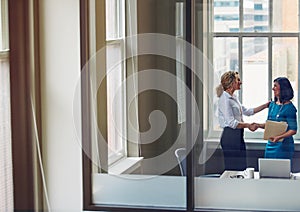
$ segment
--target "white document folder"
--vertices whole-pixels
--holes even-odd
[[[264,139],[265,140],[269,140],[270,137],[272,137],[280,135],[287,131],[288,124],[285,122],[280,122],[267,120],[265,124]],[[283,141],[283,139],[278,140],[281,141]]]

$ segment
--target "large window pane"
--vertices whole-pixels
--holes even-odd
[[[239,0],[241,8],[231,12],[236,15],[240,9],[240,21],[235,30],[227,30],[228,23],[224,18],[219,20],[215,16],[225,12],[231,1],[224,0],[222,1],[214,1],[211,17],[215,26],[211,28],[208,22],[208,29],[212,30],[213,37],[208,45],[208,54],[212,59],[215,74],[211,94],[216,97],[214,88],[220,83],[220,78],[222,73],[231,69],[238,71],[242,79],[241,90],[235,92],[243,105],[249,108],[257,106],[269,100],[273,95],[272,89],[273,79],[279,76],[289,77],[295,92],[293,102],[298,109],[298,74],[299,70],[298,47],[299,39],[298,18],[298,1],[274,0]],[[299,182],[274,179],[244,180],[203,178],[198,176],[195,179],[195,204],[197,208],[217,210],[261,210],[271,211],[275,210],[286,211],[300,210],[296,198],[278,198],[267,200],[265,196],[270,196],[282,185],[280,189],[281,193],[297,193]],[[264,157],[265,142],[262,138],[263,129],[255,132],[249,132],[246,128],[245,138],[247,153],[247,165],[253,167],[258,171],[258,158]],[[206,152],[213,152],[206,164],[205,172],[216,173],[223,172],[219,165],[223,163],[223,158],[217,156],[222,155],[222,149],[219,142],[220,134],[214,130],[214,135],[205,141]],[[268,109],[249,117],[244,116],[244,122],[266,122]],[[299,171],[299,146],[295,144],[295,158],[292,169]],[[236,47],[224,51],[224,41],[235,40]],[[289,202],[290,209],[282,209],[283,199]],[[216,131],[218,123],[216,118],[207,120],[213,122]],[[226,63],[223,58],[230,58],[231,63]],[[218,99],[214,101],[215,106]],[[201,34],[198,39],[202,39]]]
[[[243,19],[243,27],[244,27],[243,31],[246,32],[262,32],[269,31],[269,0],[258,0],[260,1],[254,0],[245,0],[243,4],[243,14],[244,12]]]
[[[269,67],[267,38],[259,37],[253,38],[243,38],[243,57],[242,92],[242,101],[245,106],[249,108],[251,107],[255,107],[258,105],[268,101],[269,86],[268,81],[268,67]],[[267,110],[263,111],[252,116],[244,116],[244,121],[250,123],[255,122],[264,123],[267,117]],[[256,104],[257,105],[253,105],[253,100],[255,100]]]
[[[122,61],[123,54],[123,50],[122,43],[118,42],[114,42],[107,45],[107,105],[108,121],[107,125],[108,133],[108,164],[110,164],[121,158],[125,156],[126,152],[126,144],[125,117],[126,117],[124,108],[125,102],[125,86],[123,82],[125,76],[124,69],[124,62],[115,62],[118,61]]]
[[[243,83],[241,91],[236,94],[243,94],[240,99],[243,104],[248,107],[254,107],[264,102],[272,97],[272,82],[269,82],[277,76],[297,77],[298,67],[296,60],[298,56],[298,41],[297,34],[292,32],[298,32],[298,9],[299,0],[284,1],[280,0],[276,1],[264,0],[244,0],[239,2],[241,8],[232,11],[232,14],[241,13],[238,29],[229,31],[219,29],[215,27],[221,24],[226,25],[228,20],[222,19],[216,19],[216,15],[220,14],[221,8],[227,10],[229,6],[237,5],[227,0],[225,1],[214,1],[213,17],[214,23],[213,56],[214,71],[218,79],[214,83],[218,84],[221,73],[226,72],[225,68],[221,71],[221,56],[225,57],[229,53],[224,53],[222,45],[219,40],[226,35],[226,39],[236,39],[236,57],[231,56],[230,69],[239,71],[242,77]],[[267,110],[250,117],[245,117],[244,120],[250,122],[254,121],[258,122],[266,119]],[[246,133],[246,138],[262,138],[260,130],[253,133]],[[294,101],[298,101],[298,86],[295,81],[295,96]],[[263,93],[254,99],[252,96],[258,91]],[[216,118],[213,118],[214,131],[218,123]],[[255,74],[258,74],[260,83],[254,80]],[[264,34],[265,37],[260,37],[259,33],[269,33],[269,37]],[[231,32],[232,37],[228,37],[228,32]],[[291,36],[285,39],[279,38],[287,36]],[[272,44],[272,52],[269,52]],[[238,64],[242,64],[240,68]],[[215,101],[216,105],[217,97]]]
[[[297,0],[273,0],[273,31],[276,32],[298,32],[299,30],[299,1]]]
[[[124,0],[109,0],[111,1],[106,1],[106,39],[108,40],[112,39],[116,39],[124,36],[124,20],[125,22],[124,15]]]
[[[213,55],[213,64],[214,68],[215,76],[219,76],[214,81],[214,86],[212,87],[216,88],[220,83],[219,79],[224,72],[231,70],[238,71],[238,38],[230,37],[231,38],[225,37],[218,37],[213,39],[213,50],[214,48]],[[217,117],[217,103],[218,99],[215,94],[216,93],[213,93],[214,99],[214,111],[213,126],[214,130],[220,130],[219,125],[219,123]]]
[[[298,57],[298,38],[289,38],[285,37],[283,38],[273,38],[272,44],[272,58],[273,62],[272,67],[272,79],[273,81],[276,77],[283,76],[288,77],[292,85],[294,90],[294,94],[293,103],[297,109],[299,104],[298,101],[298,68],[299,64]]]
[[[235,32],[239,31],[239,1],[237,0],[226,0],[228,1],[220,0],[214,0],[214,31],[217,32]]]

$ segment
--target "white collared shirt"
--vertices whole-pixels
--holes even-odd
[[[243,122],[243,115],[249,116],[254,114],[254,110],[253,108],[249,109],[245,108],[239,101],[234,94],[232,97],[230,94],[225,91],[224,91],[220,97],[219,99],[218,106],[218,115],[219,123],[222,128],[227,127],[229,127],[235,129],[240,122]]]

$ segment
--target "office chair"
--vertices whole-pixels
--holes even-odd
[[[179,148],[175,150],[175,155],[178,162],[178,163],[180,170],[182,176],[186,176],[186,149],[184,148]]]
[[[186,148],[179,148],[175,150],[175,155],[178,162],[179,168],[180,168],[181,176],[186,176],[187,165],[186,162]],[[219,174],[207,174],[199,176],[200,177],[218,178],[222,175]]]

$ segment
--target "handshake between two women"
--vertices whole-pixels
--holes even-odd
[[[264,124],[261,124],[253,122],[254,123],[248,124],[248,127],[247,128],[251,131],[255,131],[259,128],[264,128]]]

